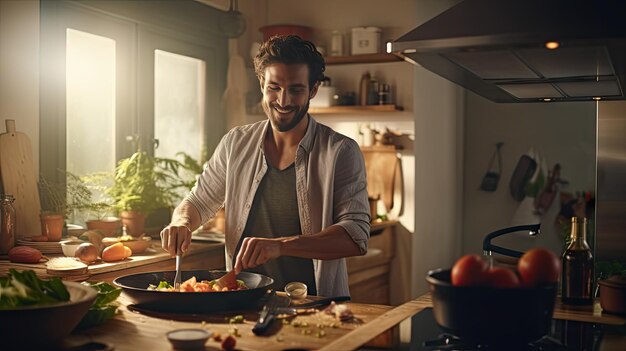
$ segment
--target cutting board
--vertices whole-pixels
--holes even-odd
[[[26,134],[16,131],[15,120],[5,119],[6,133],[0,134],[0,175],[4,193],[15,196],[15,200],[13,204],[16,214],[16,227],[15,240],[25,237],[41,235],[41,230],[39,217],[41,209],[33,158],[31,142]]]
[[[403,190],[402,185],[402,177],[399,157],[397,156],[397,152],[394,146],[375,146],[371,147],[361,147],[364,158],[366,170],[368,195],[375,198],[379,195],[388,212],[398,211],[401,207]]]

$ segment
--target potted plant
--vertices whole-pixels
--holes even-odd
[[[76,212],[86,208],[91,200],[91,192],[81,180],[78,176],[70,172],[63,172],[66,180],[65,184],[52,182],[41,176],[39,184],[42,212],[40,216],[42,231],[42,236],[46,236],[48,241],[59,241],[61,238],[65,220],[71,217],[73,219]]]
[[[105,236],[117,236],[121,228],[121,221],[119,217],[110,216],[114,208],[112,199],[107,194],[107,190],[113,181],[112,174],[105,172],[97,172],[80,177],[81,179],[91,191],[91,201],[85,207],[87,214],[87,219],[85,222],[88,230],[95,230],[99,231]]]
[[[119,212],[127,233],[133,236],[137,236],[144,233],[145,220],[147,215],[160,208],[171,208],[181,196],[180,189],[188,186],[192,183],[181,176],[182,170],[195,171],[202,168],[192,158],[183,153],[183,162],[174,159],[154,157],[139,149],[129,157],[119,161],[114,172],[114,185],[107,190],[107,194],[113,199],[113,205]]]

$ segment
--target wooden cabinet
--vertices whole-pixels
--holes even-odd
[[[394,233],[397,221],[387,221],[373,224],[372,225],[367,255],[347,258],[347,265],[349,277],[349,284],[352,301],[364,303],[385,304],[390,304],[390,285],[389,274],[391,261],[394,256]]]

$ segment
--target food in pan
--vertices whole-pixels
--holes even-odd
[[[236,280],[237,284],[237,288],[222,287],[221,289],[216,283],[219,279],[197,281],[196,277],[194,276],[189,279],[183,282],[180,287],[180,292],[208,292],[231,291],[244,290],[249,289],[242,280]],[[149,290],[162,291],[175,291],[173,285],[166,281],[160,281],[159,285],[150,284],[147,289]]]

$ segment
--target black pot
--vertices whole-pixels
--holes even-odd
[[[273,283],[272,278],[257,273],[242,272],[237,275],[237,279],[244,281],[248,289],[244,290],[216,292],[177,292],[146,290],[150,284],[158,285],[160,281],[167,281],[173,283],[176,271],[166,271],[164,272],[153,272],[133,274],[116,278],[113,283],[122,288],[127,295],[140,307],[154,311],[180,313],[201,313],[236,310],[255,308],[258,302],[266,293]],[[217,271],[198,270],[194,271],[182,271],[182,282],[194,276],[198,281],[216,279],[224,275],[226,271]]]
[[[551,322],[557,291],[557,284],[544,285],[533,288],[495,288],[483,286],[470,286],[466,287],[452,286],[450,278],[450,270],[437,269],[428,273],[426,279],[429,284],[432,297],[434,317],[439,326],[447,332],[470,342],[502,345],[525,344],[539,339],[548,334],[550,330]]]

